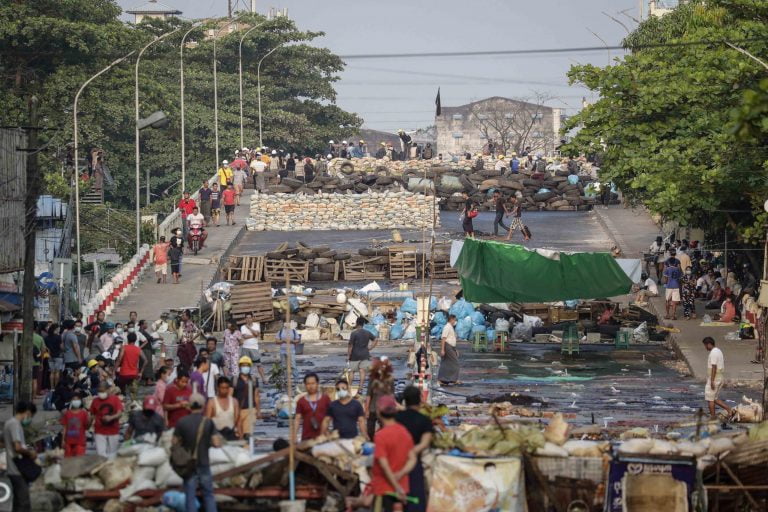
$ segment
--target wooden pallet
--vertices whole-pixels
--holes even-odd
[[[347,260],[343,261],[343,274],[345,280],[352,281],[373,280],[377,279],[381,280],[387,278],[387,273],[382,264],[373,262],[380,261],[380,256],[358,261],[351,261]]]
[[[274,319],[274,310],[272,304],[272,292],[270,283],[266,282],[264,283],[259,283],[239,284],[232,287],[230,299],[230,317],[238,322],[245,318],[246,314],[250,313],[254,315],[254,320],[259,322],[270,321]]]
[[[389,277],[393,280],[403,280],[417,278],[418,275],[417,264],[418,259],[416,247],[407,245],[395,245],[389,247]]]
[[[431,271],[431,276],[436,279],[458,279],[458,272],[456,268],[451,267],[449,259],[438,259],[436,258],[432,266]]]
[[[231,281],[259,282],[263,281],[265,260],[264,256],[230,256],[225,275],[226,280]]]
[[[299,260],[285,260],[265,259],[264,277],[265,281],[277,283],[284,285],[287,279],[291,281],[304,283],[309,280],[309,261]]]

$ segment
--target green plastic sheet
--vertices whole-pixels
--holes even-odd
[[[609,253],[572,253],[554,252],[551,258],[520,246],[493,242],[466,239],[456,263],[465,299],[474,302],[544,302],[577,299],[589,299],[618,296],[629,293],[633,283]]]

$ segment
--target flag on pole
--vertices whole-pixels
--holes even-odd
[[[435,115],[440,117],[441,113],[441,103],[440,92],[440,88],[438,88],[436,99],[435,98],[436,111]]]

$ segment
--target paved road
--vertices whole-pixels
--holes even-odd
[[[699,320],[680,320],[667,322],[671,325],[680,329],[681,333],[672,335],[672,339],[687,362],[695,377],[702,380],[706,379],[706,369],[707,353],[701,342],[704,337],[711,336],[715,339],[718,346],[723,350],[725,358],[725,381],[734,385],[762,383],[762,366],[750,362],[754,357],[757,340],[726,341],[724,337],[729,332],[737,331],[737,326],[729,327],[702,327]],[[599,208],[595,210],[611,236],[615,238],[626,257],[640,258],[660,231],[644,209],[627,209],[615,204],[607,209]],[[650,301],[657,313],[664,314],[664,301],[662,296]],[[697,301],[697,315],[700,319],[705,312],[702,302]],[[678,313],[678,318],[683,318],[681,309]],[[707,311],[711,316],[718,311]]]
[[[180,284],[173,284],[169,274],[167,284],[157,284],[152,267],[146,271],[139,284],[113,311],[109,318],[112,321],[123,321],[127,319],[130,311],[136,311],[140,319],[146,319],[151,322],[156,319],[162,311],[167,311],[169,307],[186,307],[197,306],[202,289],[207,287],[214,275],[221,257],[244,226],[249,213],[249,203],[252,190],[246,189],[241,204],[235,211],[236,226],[226,226],[223,222],[220,227],[207,227],[208,235],[205,248],[196,257],[190,254],[185,254],[182,263],[182,276]]]

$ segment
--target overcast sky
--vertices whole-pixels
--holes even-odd
[[[601,12],[606,12],[632,29],[637,23],[619,11],[638,18],[638,0],[387,0],[256,0],[257,12],[266,13],[270,7],[285,8],[301,29],[324,31],[327,35],[314,41],[340,55],[467,51],[485,51],[593,47],[603,44],[590,30],[611,46],[618,45],[627,31]],[[389,131],[420,128],[434,123],[434,99],[439,85],[443,106],[455,106],[491,96],[528,98],[538,91],[555,97],[548,104],[572,114],[579,108],[583,96],[594,100],[584,88],[568,87],[566,73],[570,66],[577,63],[608,64],[609,51],[597,51],[548,55],[530,55],[365,59],[347,59],[347,67],[336,86],[339,106],[362,116],[366,127]],[[159,0],[167,5],[181,10],[186,18],[226,16],[228,0]],[[117,0],[125,10],[142,4],[144,0]],[[231,0],[238,10],[250,5],[250,0]],[[612,51],[609,56],[617,57],[620,52]]]

